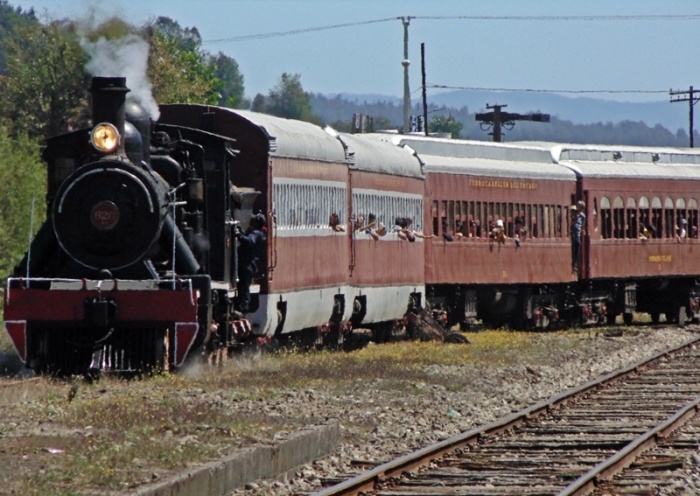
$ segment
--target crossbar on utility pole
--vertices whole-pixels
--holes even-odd
[[[693,117],[693,108],[700,98],[694,95],[700,94],[700,90],[694,90],[692,85],[690,86],[688,91],[676,91],[670,90],[669,94],[671,98],[670,103],[679,102],[689,102],[689,148],[694,148],[694,134],[693,130],[694,126]],[[679,95],[685,95],[684,99]]]
[[[493,132],[492,134],[494,142],[502,142],[502,125],[510,124],[509,130],[515,124],[514,121],[520,120],[538,122],[550,122],[550,114],[537,113],[523,114],[504,112],[501,110],[508,105],[487,105],[485,107],[493,112],[483,113],[476,113],[475,120],[479,121],[483,124],[488,124],[493,126]]]

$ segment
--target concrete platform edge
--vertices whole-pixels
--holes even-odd
[[[194,467],[164,481],[149,485],[130,493],[135,496],[223,496],[256,480],[275,477],[310,462],[331,452],[340,441],[340,425],[336,421],[292,434],[289,438],[273,445],[265,445],[242,449],[220,460],[207,463],[198,467]]]

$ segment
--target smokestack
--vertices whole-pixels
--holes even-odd
[[[126,77],[93,77],[90,91],[92,94],[92,114],[93,126],[102,122],[108,122],[114,125],[122,138],[119,145],[119,152],[124,153],[125,119],[125,107],[126,95],[130,90],[126,86]]]

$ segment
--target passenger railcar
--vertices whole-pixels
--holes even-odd
[[[696,151],[679,149],[578,145],[552,145],[552,153],[556,162],[576,172],[579,177],[587,208],[587,225],[583,256],[582,279],[587,281],[591,292],[606,296],[609,322],[622,313],[624,322],[631,322],[634,312],[650,313],[653,322],[658,322],[660,314],[665,314],[667,322],[681,322],[698,317],[698,279],[700,256],[698,240],[698,193],[700,189],[700,155]]]
[[[384,138],[415,150],[423,163],[426,177],[425,224],[433,237],[426,244],[426,289],[431,307],[447,310],[448,323],[468,327],[478,319],[491,326],[508,325],[519,328],[531,326],[546,327],[557,315],[564,286],[577,282],[577,274],[571,270],[572,265],[569,232],[570,225],[569,208],[577,199],[577,179],[573,172],[554,163],[549,149],[527,145],[503,144],[411,136]]]
[[[213,133],[236,138],[238,153],[232,160],[232,179],[238,187],[262,192],[253,207],[266,213],[269,219],[267,260],[261,271],[257,303],[248,317],[257,336],[280,337],[301,331],[312,341],[320,328],[330,342],[336,342],[343,332],[359,325],[374,328],[381,332],[405,314],[412,297],[420,301],[423,290],[423,254],[421,245],[399,243],[393,228],[395,218],[421,218],[424,187],[419,160],[407,151],[358,136],[322,129],[312,124],[248,112],[194,105],[163,105],[160,122],[198,128],[206,124]]]

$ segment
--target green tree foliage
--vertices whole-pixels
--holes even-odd
[[[219,81],[217,89],[219,94],[218,105],[233,108],[246,108],[248,103],[245,98],[244,91],[244,78],[239,69],[238,63],[235,60],[219,51],[217,55],[211,58],[211,62],[215,69],[215,74]]]
[[[292,75],[285,72],[281,77],[278,84],[271,90],[264,102],[264,111],[275,116],[311,122],[320,125],[322,121],[319,117],[313,114],[310,102],[310,95],[304,91],[300,81],[300,74],[296,74]]]
[[[217,104],[219,83],[214,67],[209,61],[208,55],[200,49],[201,39],[196,29],[181,29],[177,22],[161,17],[152,27],[149,38],[150,48],[148,76],[153,87],[155,100],[159,103],[188,103]],[[160,26],[166,26],[162,31]]]
[[[253,99],[251,105],[251,111],[263,113],[265,112],[266,100],[264,95],[258,93]]]
[[[463,124],[450,115],[446,117],[441,115],[434,115],[431,120],[428,128],[430,133],[449,133],[453,139],[460,138],[462,127],[463,129]]]
[[[0,154],[3,158],[0,162],[0,277],[4,278],[10,274],[13,268],[21,259],[28,246],[30,236],[36,233],[45,217],[46,172],[39,156],[39,150],[34,141],[23,135],[13,139],[9,138],[6,127],[0,126]],[[32,220],[32,204],[34,204],[34,214]]]
[[[3,97],[0,101],[0,114],[10,126],[9,132],[13,135],[26,134],[31,137],[49,136],[61,133],[61,123],[68,119],[75,119],[80,112],[80,107],[84,105],[85,89],[88,80],[84,70],[86,56],[79,44],[78,37],[71,25],[55,22],[45,26],[37,23],[17,28],[18,38],[5,39],[8,56],[7,76],[0,84]]]
[[[0,0],[0,75],[7,76],[7,50],[5,45],[9,39],[16,38],[16,34],[19,28],[23,28],[37,22],[33,8],[25,12],[19,7],[14,7],[8,4],[8,0]]]
[[[187,27],[183,29],[177,21],[160,15],[152,25],[152,28],[160,33],[166,38],[171,40],[183,51],[196,51],[200,50],[202,41],[201,36],[196,27],[191,28]]]

